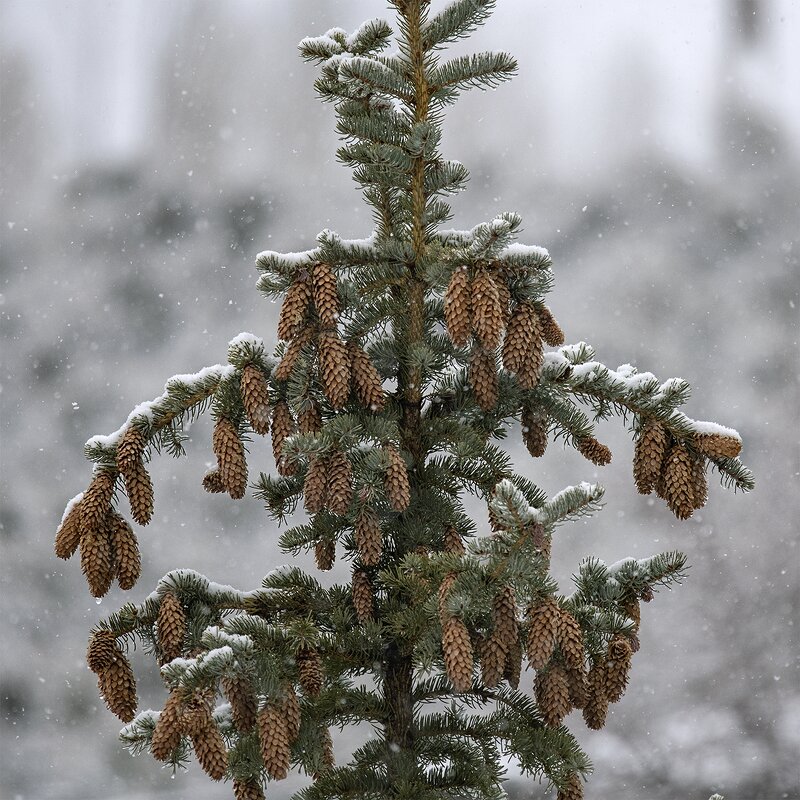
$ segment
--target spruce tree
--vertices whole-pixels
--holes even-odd
[[[94,466],[89,488],[69,502],[55,540],[56,555],[65,559],[77,552],[92,595],[105,596],[113,582],[131,590],[141,572],[137,538],[123,512],[125,494],[135,523],[146,526],[153,513],[153,488],[146,464],[158,452],[180,455],[183,423],[208,409],[215,420],[211,445],[218,465],[202,479],[205,490],[241,499],[250,485],[278,524],[302,505],[308,522],[283,531],[279,543],[286,554],[313,550],[319,570],[330,570],[338,556],[351,563],[351,583],[326,588],[295,565],[271,571],[257,590],[239,591],[182,568],[166,574],[142,604],[127,604],[92,630],[86,657],[109,709],[127,724],[120,736],[134,753],[149,751],[158,761],[182,765],[192,753],[212,780],[230,779],[237,800],[263,798],[265,784],[298,768],[314,778],[300,800],[353,797],[398,798],[501,798],[505,757],[513,756],[524,773],[548,783],[563,800],[579,798],[591,765],[563,721],[576,708],[591,729],[603,728],[609,706],[624,694],[638,644],[639,604],[683,577],[687,557],[675,551],[609,565],[589,555],[578,564],[573,593],[561,594],[549,567],[557,526],[597,511],[604,489],[582,482],[548,498],[535,483],[535,460],[519,474],[499,443],[514,425],[534,460],[557,438],[597,465],[609,464],[612,454],[594,435],[596,421],[618,415],[634,436],[633,477],[640,493],[656,493],[681,520],[706,503],[709,467],[735,488],[751,489],[752,477],[738,459],[741,442],[735,430],[689,418],[679,410],[690,393],[686,382],[601,364],[587,343],[569,345],[545,300],[553,281],[549,252],[515,242],[522,218],[506,212],[467,231],[441,228],[451,213],[445,198],[465,187],[466,167],[439,154],[443,114],[463,90],[496,86],[516,73],[515,59],[502,52],[443,58],[445,45],[468,36],[493,11],[493,0],[456,0],[434,15],[425,0],[394,0],[397,51],[387,54],[393,31],[384,20],[370,20],[349,35],[339,28],[300,42],[302,57],[322,67],[315,89],[335,107],[341,161],[350,166],[375,219],[373,234],[353,241],[325,229],[306,253],[260,253],[258,290],[282,301],[273,356],[259,337],[242,333],[230,342],[227,363],[169,379],[162,395],[135,408],[118,432],[90,439],[84,451]],[[139,640],[154,655],[165,684],[163,711],[137,713],[136,682],[125,651]],[[345,766],[335,766],[331,729],[366,721],[375,732]],[[248,483],[247,450],[270,436],[277,472]],[[486,504],[486,519],[472,519],[464,508],[467,494]],[[520,686],[524,665],[536,676]]]

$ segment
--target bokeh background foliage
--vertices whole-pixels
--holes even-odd
[[[454,227],[467,227],[510,208],[527,220],[523,240],[549,247],[557,281],[550,303],[571,342],[586,339],[612,367],[625,359],[664,378],[680,374],[696,388],[686,412],[737,426],[758,481],[756,492],[734,498],[713,485],[709,505],[687,523],[677,523],[666,508],[636,494],[629,473],[631,444],[613,425],[600,430],[616,458],[600,471],[576,454],[553,447],[536,463],[517,445],[516,462],[550,493],[578,480],[600,480],[607,488],[606,509],[594,519],[560,530],[553,561],[564,588],[580,557],[588,551],[608,561],[671,549],[685,549],[693,565],[686,586],[661,601],[644,627],[632,687],[588,746],[596,765],[591,796],[706,797],[713,791],[746,798],[796,797],[800,717],[798,666],[798,465],[797,359],[800,97],[796,93],[800,10],[791,0],[675,0],[657,5],[502,0],[495,15],[468,46],[511,51],[520,61],[520,77],[495,92],[466,96],[447,119],[444,150],[473,173],[467,192],[454,200]],[[368,235],[372,223],[345,169],[336,164],[331,111],[313,98],[314,69],[297,58],[296,41],[337,25],[350,29],[385,9],[366,0],[279,2],[179,0],[166,6],[153,0],[7,0],[0,9],[0,83],[2,419],[2,650],[0,654],[0,795],[28,799],[219,797],[197,768],[174,778],[147,757],[132,760],[117,741],[118,721],[103,708],[84,660],[86,635],[96,620],[124,602],[117,589],[99,606],[87,597],[79,572],[52,557],[52,537],[65,501],[87,483],[81,445],[92,433],[114,431],[137,402],[157,395],[168,377],[225,358],[226,342],[243,329],[272,340],[278,311],[253,290],[259,249],[304,250],[324,226],[351,237]],[[187,460],[153,462],[158,513],[143,537],[145,588],[175,565],[197,569],[224,583],[253,588],[276,562],[276,532],[252,497],[236,503],[203,493],[199,480],[212,461],[207,420],[191,428]],[[161,701],[161,682],[142,654],[134,654],[143,708]],[[272,469],[269,448],[252,446],[252,471]],[[531,796],[509,764],[509,794]],[[358,732],[335,740],[341,758],[355,745]],[[272,790],[288,793],[302,782],[298,778]]]

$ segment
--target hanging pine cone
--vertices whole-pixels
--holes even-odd
[[[321,323],[324,327],[333,327],[337,325],[340,309],[337,281],[330,264],[321,261],[313,267],[312,278],[312,284],[314,304]]]
[[[597,465],[602,466],[606,465],[611,462],[612,456],[610,449],[592,437],[585,437],[577,440],[577,449],[586,459]]]
[[[98,688],[109,709],[121,720],[127,723],[133,719],[137,707],[136,684],[131,665],[121,650],[117,649],[116,658],[98,675]]]
[[[322,416],[320,407],[316,400],[311,400],[298,415],[299,432],[302,434],[314,434],[318,433],[322,430],[323,424]]]
[[[116,452],[116,463],[118,471],[123,475],[128,471],[134,468],[139,462],[143,460],[144,451],[148,441],[147,436],[143,428],[129,424],[125,430],[117,445]]]
[[[532,457],[540,457],[544,455],[548,443],[547,430],[547,417],[542,415],[530,404],[523,405],[521,420],[521,429],[523,441]]]
[[[671,449],[666,459],[663,472],[666,500],[669,507],[678,519],[688,519],[692,514],[695,508],[694,486],[692,464],[692,458],[687,448],[681,444],[675,444]]]
[[[213,780],[217,781],[222,780],[227,771],[228,763],[227,752],[223,738],[217,726],[212,722],[197,734],[191,737],[194,751],[200,765],[204,772]]]
[[[705,471],[705,459],[701,456],[693,456],[691,473],[692,483],[692,491],[694,499],[694,506],[695,510],[703,507],[706,503],[708,499],[708,486]]]
[[[538,673],[534,683],[536,701],[541,715],[545,724],[550,727],[558,727],[571,709],[569,698],[569,686],[566,673],[561,665],[556,663],[551,665],[549,669]]]
[[[626,614],[634,623],[635,628],[638,630],[641,622],[641,609],[637,598],[628,598],[622,605],[623,608]]]
[[[244,448],[236,426],[230,419],[221,415],[216,422],[212,437],[212,449],[217,458],[220,480],[231,497],[235,499],[240,499],[244,496],[247,485],[247,465]]]
[[[499,392],[499,387],[495,355],[492,350],[488,350],[477,344],[473,349],[469,366],[469,382],[472,388],[477,402],[481,409],[486,412],[493,410],[497,403]]]
[[[505,328],[509,323],[511,316],[511,307],[512,299],[511,294],[506,277],[497,272],[493,276],[495,285],[498,292],[499,303],[502,317],[502,324]]]
[[[664,427],[654,418],[648,418],[641,431],[635,445],[633,468],[634,479],[638,492],[645,495],[652,492],[662,472],[662,468],[669,442],[669,436]]]
[[[84,529],[80,541],[81,568],[93,597],[99,598],[104,596],[110,588],[115,574],[115,565],[109,527],[104,521],[99,528],[91,529]]]
[[[348,346],[351,368],[351,376],[356,395],[361,405],[376,413],[384,409],[386,397],[383,390],[381,377],[367,353],[361,347],[351,342]]]
[[[548,598],[536,605],[531,606],[528,610],[527,658],[531,667],[538,670],[543,669],[550,660],[555,646],[557,626],[560,616],[559,607],[552,597]]]
[[[181,742],[181,733],[180,718],[182,710],[179,690],[172,689],[159,716],[153,731],[150,746],[150,752],[157,761],[167,761]]]
[[[299,701],[292,684],[285,684],[283,688],[283,694],[280,706],[281,711],[285,718],[287,723],[287,731],[290,742],[294,742],[297,738],[299,734],[301,723],[301,709]]]
[[[270,703],[265,706],[258,714],[258,728],[262,759],[268,775],[275,780],[281,780],[287,777],[291,759],[291,752],[290,741],[286,717],[278,706]]]
[[[246,780],[242,780],[234,778],[233,785],[235,800],[265,800],[265,796],[261,785],[257,777],[252,776]]]
[[[472,684],[473,655],[469,632],[461,619],[455,616],[451,616],[444,625],[442,643],[446,672],[456,692],[463,692],[468,691]]]
[[[448,553],[456,555],[464,555],[466,550],[460,534],[455,526],[449,524],[445,529],[444,535],[443,550]]]
[[[583,710],[583,716],[588,728],[598,730],[604,726],[607,715],[609,702],[606,692],[606,671],[602,661],[598,661],[591,667],[586,680],[586,698]]]
[[[471,296],[472,294],[468,272],[466,267],[458,267],[452,274],[445,296],[444,304],[445,320],[449,335],[454,344],[458,346],[465,346],[471,334],[472,322]]]
[[[383,540],[380,520],[376,512],[367,506],[363,506],[357,517],[355,527],[355,539],[361,563],[367,567],[375,567],[379,562],[382,554]]]
[[[113,631],[100,629],[93,632],[90,638],[87,650],[86,660],[89,667],[95,674],[99,674],[107,668],[121,653],[116,643],[116,638]]]
[[[88,488],[84,493],[81,503],[80,519],[82,532],[101,530],[104,526],[107,515],[111,507],[116,478],[116,473],[106,470],[96,471]]]
[[[124,590],[129,590],[136,584],[141,572],[141,557],[136,537],[127,521],[117,513],[113,512],[111,518],[111,538],[112,550],[116,558],[116,575],[120,588]]]
[[[313,777],[315,781],[323,774],[335,766],[333,743],[328,727],[322,727],[320,731],[321,767],[321,772],[315,773]]]
[[[529,348],[526,352],[524,359],[517,370],[516,377],[519,387],[525,390],[529,390],[533,389],[538,385],[540,378],[544,360],[543,344],[539,335],[535,335],[532,340]]]
[[[514,689],[518,689],[520,680],[522,660],[522,645],[518,638],[507,651],[503,673],[503,677],[507,680],[510,686]]]
[[[587,693],[586,674],[582,667],[579,669],[571,669],[567,670],[567,676],[570,702],[573,708],[583,709],[586,702]]]
[[[294,280],[287,291],[280,312],[278,324],[278,337],[283,340],[290,340],[298,334],[303,326],[305,316],[312,294],[310,277],[308,271],[302,270]]]
[[[394,511],[404,511],[410,505],[410,485],[405,462],[396,447],[391,444],[386,444],[383,448],[389,463],[384,476],[384,489],[390,505]]]
[[[623,695],[627,686],[633,650],[625,636],[615,635],[609,644],[605,666],[606,672],[605,693],[609,702],[613,703],[618,701]]]
[[[704,455],[713,458],[737,458],[741,451],[741,441],[737,436],[712,433],[705,434],[695,434],[692,443],[697,450]]]
[[[477,337],[485,349],[493,350],[498,346],[503,329],[503,315],[498,291],[494,279],[488,271],[481,269],[472,284],[472,302],[473,324]]]
[[[550,309],[545,304],[537,304],[535,307],[540,324],[541,338],[548,346],[555,347],[559,347],[564,344],[565,339],[564,334],[554,317]]]
[[[180,600],[174,592],[166,591],[161,599],[157,620],[158,641],[162,654],[162,663],[167,663],[180,656],[183,649],[183,641],[187,630],[186,615]]]
[[[584,662],[584,651],[582,630],[578,622],[570,612],[560,607],[556,627],[556,638],[568,670],[582,670]]]
[[[210,493],[221,493],[226,491],[221,479],[221,477],[218,469],[213,469],[206,473],[203,478],[202,481],[203,488]]]
[[[317,568],[323,571],[329,571],[333,566],[335,562],[335,552],[336,554],[335,539],[319,539],[315,544],[315,561]]]
[[[132,466],[128,467],[123,475],[126,493],[129,500],[132,518],[140,525],[147,525],[152,518],[154,507],[154,493],[151,478],[143,462],[140,460]]]
[[[255,727],[257,710],[257,699],[251,683],[248,679],[242,676],[222,677],[220,682],[223,693],[231,706],[231,715],[234,726],[241,733],[247,733]]]
[[[372,584],[366,572],[362,570],[357,569],[353,571],[352,584],[352,597],[353,603],[358,620],[363,623],[372,620],[374,615],[374,593]]]
[[[493,633],[497,638],[504,652],[508,652],[517,642],[519,638],[518,625],[516,614],[516,603],[514,589],[510,586],[503,586],[494,597],[492,611]]]
[[[69,559],[75,552],[79,546],[81,533],[81,501],[82,495],[80,495],[67,510],[57,531],[54,544],[55,555],[62,559]]]
[[[298,677],[299,683],[304,693],[309,696],[317,696],[321,690],[323,681],[323,668],[321,659],[318,652],[312,648],[304,647],[298,652],[296,660],[298,671]]]
[[[260,435],[267,435],[269,428],[270,411],[269,402],[269,390],[267,381],[262,371],[253,363],[246,365],[243,370],[240,383],[240,389],[247,418],[253,430]]]
[[[327,459],[327,488],[326,492],[327,506],[331,513],[342,516],[346,514],[351,503],[353,494],[353,488],[352,483],[353,479],[352,468],[348,457],[341,449],[335,449]]]
[[[319,339],[319,369],[323,392],[334,409],[338,410],[343,408],[347,402],[350,391],[350,363],[346,344],[341,340],[335,330],[326,330],[321,333]]]
[[[535,347],[536,340],[541,338],[539,320],[532,302],[526,301],[517,305],[510,318],[502,350],[502,359],[504,368],[510,372],[516,373],[521,370],[526,362],[530,350]]]
[[[311,328],[304,328],[291,342],[286,349],[280,362],[275,369],[274,374],[274,379],[280,382],[287,381],[291,376],[304,349],[313,340],[313,332]]]
[[[323,455],[317,454],[310,457],[308,469],[305,476],[303,488],[305,509],[308,513],[315,514],[324,509],[327,503],[328,459]]]
[[[571,773],[564,784],[558,790],[556,800],[583,800],[583,785],[578,773]]]
[[[285,400],[279,400],[273,409],[272,424],[272,439],[273,455],[278,472],[282,475],[287,476],[295,474],[296,466],[286,460],[282,453],[284,440],[296,432],[295,423],[288,405]]]
[[[502,679],[506,660],[506,650],[496,631],[480,643],[479,650],[482,683],[488,688],[496,687]]]

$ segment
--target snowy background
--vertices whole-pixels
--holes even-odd
[[[738,428],[745,441],[744,460],[756,471],[757,491],[735,497],[714,484],[708,506],[687,523],[677,523],[663,505],[637,495],[630,474],[631,443],[619,424],[600,430],[616,457],[603,471],[557,446],[534,463],[511,435],[519,465],[550,493],[581,480],[599,480],[607,486],[606,509],[594,520],[559,531],[554,564],[564,592],[581,556],[591,552],[608,561],[680,547],[693,564],[687,584],[643,609],[642,650],[635,658],[632,684],[602,732],[589,732],[576,714],[568,719],[596,763],[589,798],[706,799],[714,791],[742,800],[799,798],[800,682],[798,671],[800,421],[797,414],[800,155],[800,4],[787,0],[734,0],[586,3],[575,0],[501,0],[497,13],[466,47],[510,50],[520,61],[520,77],[494,92],[468,94],[447,118],[444,152],[472,169],[469,191],[454,200],[454,227],[470,227],[508,208],[526,219],[523,241],[547,246],[554,257],[557,284],[550,303],[570,341],[589,340],[609,367],[628,361],[663,378],[680,375],[696,389],[686,413]],[[239,0],[5,0],[0,7],[2,149],[0,287],[2,330],[2,647],[0,651],[0,797],[39,800],[228,798],[230,787],[212,785],[196,766],[173,779],[149,757],[131,758],[116,740],[119,723],[101,704],[84,658],[87,630],[127,599],[116,589],[98,606],[89,596],[76,563],[62,564],[52,554],[52,538],[66,500],[85,487],[89,473],[81,445],[91,434],[114,431],[137,402],[158,395],[167,377],[225,360],[226,342],[243,329],[272,340],[278,310],[255,292],[254,256],[260,249],[304,250],[324,226],[354,238],[370,233],[370,217],[345,169],[335,162],[332,111],[314,98],[315,71],[295,54],[299,38],[386,13],[381,2]],[[156,517],[141,535],[145,573],[131,596],[139,601],[169,568],[183,566],[247,589],[283,559],[258,502],[205,495],[198,483],[210,460],[208,422],[193,427],[188,459],[155,461]],[[142,708],[159,707],[164,697],[154,666],[136,652]],[[517,797],[545,797],[543,790],[513,777],[509,789]],[[269,446],[252,447],[251,470],[270,469]],[[300,784],[296,779],[270,788],[270,797],[283,798]],[[346,732],[336,738],[337,755],[345,758],[352,741]]]

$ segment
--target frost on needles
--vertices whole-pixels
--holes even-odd
[[[170,572],[141,604],[127,604],[92,630],[87,657],[108,707],[127,724],[121,735],[128,748],[177,767],[194,757],[213,780],[230,780],[237,800],[263,798],[265,785],[296,768],[310,777],[299,798],[500,798],[507,758],[566,800],[579,798],[591,764],[563,721],[574,708],[596,730],[627,687],[632,658],[639,647],[639,602],[682,579],[686,557],[677,551],[608,565],[589,555],[578,565],[573,594],[562,595],[550,573],[550,549],[558,544],[558,526],[598,510],[602,487],[580,482],[549,498],[536,484],[536,460],[520,475],[500,445],[510,423],[519,420],[522,440],[534,459],[557,437],[597,465],[609,464],[612,452],[594,437],[595,422],[617,415],[633,433],[633,477],[640,493],[655,492],[681,520],[706,503],[709,468],[735,489],[752,489],[752,476],[738,459],[741,443],[736,431],[682,414],[690,389],[680,378],[663,382],[628,365],[610,370],[585,342],[569,345],[545,300],[553,280],[548,250],[516,242],[522,218],[506,212],[467,231],[442,228],[450,216],[447,197],[465,188],[467,169],[440,154],[441,119],[463,90],[499,85],[517,71],[513,57],[500,53],[446,58],[444,46],[469,35],[492,12],[492,1],[458,0],[434,16],[422,0],[397,0],[395,33],[384,20],[370,20],[349,35],[338,28],[300,42],[301,55],[319,66],[318,93],[335,107],[341,161],[350,167],[374,215],[374,231],[365,239],[346,239],[326,229],[305,253],[260,253],[258,290],[282,302],[274,351],[257,336],[242,333],[230,342],[226,364],[171,378],[160,396],[135,408],[118,432],[88,440],[85,451],[94,468],[88,488],[69,502],[54,543],[61,559],[78,553],[92,595],[104,596],[114,581],[131,590],[141,571],[137,537],[124,514],[124,494],[134,523],[146,526],[154,512],[154,490],[146,464],[161,451],[182,455],[182,425],[207,410],[215,420],[211,446],[218,465],[203,478],[204,490],[241,498],[250,487],[279,525],[302,504],[308,521],[281,533],[283,552],[313,551],[320,570],[330,570],[338,556],[351,564],[351,582],[326,588],[296,566],[275,569],[256,590],[240,591],[183,568]],[[137,713],[136,681],[125,653],[138,642],[156,657],[165,686],[163,709]],[[369,722],[374,735],[344,764],[336,766],[331,728]],[[276,474],[248,475],[246,442],[256,448],[261,437],[271,438]],[[464,510],[466,494],[484,500],[490,534]],[[519,676],[525,663],[536,672],[532,690]]]

